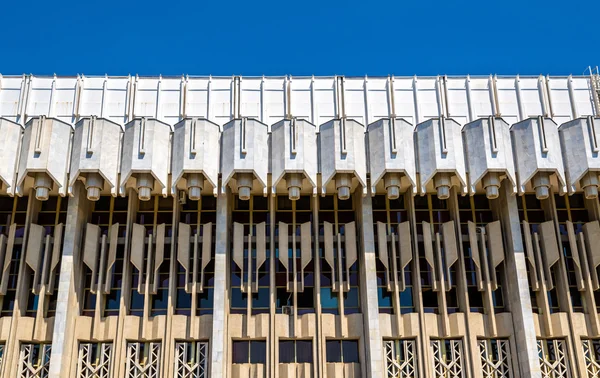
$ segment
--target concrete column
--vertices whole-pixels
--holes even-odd
[[[521,378],[541,378],[541,372],[537,347],[535,328],[532,311],[527,272],[526,267],[526,260],[517,205],[517,197],[512,194],[512,189],[508,180],[503,180],[500,192],[500,197],[492,202],[496,202],[503,228],[506,251],[506,257],[505,264],[508,281],[507,297],[505,301],[510,303],[510,310],[512,315],[515,334],[519,366],[514,366],[515,370],[519,370]]]
[[[227,320],[229,309],[229,274],[228,263],[229,239],[229,227],[231,215],[230,206],[231,198],[228,193],[221,194],[217,197],[216,214],[215,255],[214,291],[213,322],[211,342],[209,346],[210,350],[210,377],[217,378],[223,378],[227,376],[227,357],[229,352],[226,347],[227,345]]]
[[[85,188],[81,182],[77,182],[74,187],[74,196],[69,199],[65,229],[63,241],[62,258],[60,265],[59,285],[52,341],[52,350],[49,371],[49,378],[68,378],[71,364],[76,363],[76,355],[72,352],[76,346],[73,342],[73,332],[75,328],[75,320],[78,314],[78,305],[75,291],[74,276],[74,257],[79,254],[84,226],[87,222],[89,203],[86,197]]]
[[[361,197],[358,193],[357,207],[359,243],[360,288],[361,307],[364,324],[364,329],[365,365],[367,376],[371,378],[384,377],[384,357],[379,322],[377,282],[376,261],[374,238],[372,206],[372,200],[370,196]]]

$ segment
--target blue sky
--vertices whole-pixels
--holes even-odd
[[[194,75],[326,75],[341,74],[351,76],[375,75],[498,74],[582,74],[588,65],[600,65],[600,26],[592,21],[600,16],[600,1],[430,1],[299,1],[211,1],[183,2],[178,0],[129,2],[112,0],[100,1],[30,1],[4,0],[0,6],[0,73],[5,75],[22,73],[72,75],[79,73],[87,74]]]

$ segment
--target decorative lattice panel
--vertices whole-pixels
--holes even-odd
[[[416,348],[416,344],[415,340],[388,340],[384,342],[386,361],[387,378],[410,378],[417,377]]]
[[[19,368],[19,378],[47,378],[49,374],[49,367],[51,352],[51,344],[22,344],[20,349]]]
[[[561,339],[550,339],[544,340],[538,339],[537,342],[541,369],[543,378],[570,378],[570,375],[568,367],[569,363],[567,353],[567,348],[566,341]]]
[[[112,343],[80,343],[78,361],[78,378],[109,378],[111,367]]]
[[[431,347],[433,356],[434,378],[462,378],[466,377],[463,366],[463,348],[461,340],[449,339],[441,339],[437,340],[431,340]]]
[[[483,378],[511,378],[511,362],[509,341],[505,339],[493,339],[489,340],[479,340],[479,348]]]
[[[160,371],[161,346],[160,342],[129,342],[127,346],[127,378],[159,378]]]
[[[600,340],[582,340],[584,356],[585,360],[587,376],[589,378],[600,378]]]
[[[206,378],[208,373],[208,342],[176,342],[176,378]]]

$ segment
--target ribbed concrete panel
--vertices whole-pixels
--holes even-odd
[[[218,182],[220,147],[220,131],[219,126],[205,119],[195,119],[187,118],[174,126],[173,140],[172,169],[173,184],[172,191],[174,195],[177,185],[181,184],[182,188],[187,188],[189,174],[200,174],[208,183],[213,189],[214,194],[217,195]]]
[[[549,187],[550,184],[546,178],[541,177],[539,183],[532,183],[534,176],[540,172],[550,175],[554,174],[557,181],[556,185],[558,190],[563,194],[566,190],[566,185],[558,131],[558,126],[550,119],[539,117],[527,119],[514,125],[510,128],[517,172],[517,181],[519,194],[524,193],[528,184],[530,184],[534,187]]]
[[[566,174],[567,188],[569,193],[572,194],[578,189],[589,186],[596,187],[595,192],[597,196],[598,178],[598,174],[600,171],[600,158],[598,154],[600,151],[600,118],[586,117],[588,118],[580,118],[563,124],[558,128]],[[589,176],[583,177],[590,172]]]
[[[336,119],[328,122],[320,126],[320,140],[319,144],[321,153],[320,155],[321,159],[320,169],[322,177],[322,182],[321,193],[326,195],[328,185],[336,176],[336,174],[349,174],[352,176],[351,191],[355,189],[357,185],[361,185],[363,189],[363,195],[367,194],[366,177],[365,132],[364,126],[353,120],[349,119]]]
[[[228,123],[223,127],[222,140],[221,172],[222,176],[222,192],[226,193],[226,187],[232,179],[239,181],[241,177],[233,175],[246,173],[251,175],[257,179],[259,187],[263,189],[265,196],[267,192],[267,178],[269,163],[269,149],[267,125],[256,120],[243,118],[234,120]],[[238,188],[233,183],[232,188]]]
[[[417,187],[416,167],[414,145],[414,128],[411,124],[402,119],[381,119],[369,125],[367,132],[368,136],[369,154],[368,159],[371,178],[371,194],[375,195],[377,186],[384,178],[387,173],[396,174],[400,174],[400,187],[405,189],[411,186],[416,195]],[[388,176],[389,185],[394,184],[390,181],[396,180],[396,177]]]
[[[66,195],[67,191],[68,164],[71,152],[72,126],[57,119],[48,118],[42,117],[31,119],[25,126],[19,160],[19,165],[16,192],[20,195],[24,194],[22,193],[24,182],[27,176],[33,177],[36,173],[46,173],[56,186],[61,196]]]
[[[3,163],[0,166],[0,179],[2,182],[1,192],[14,193],[14,191],[17,169],[17,161],[21,144],[21,140],[23,129],[20,125],[7,119],[0,118],[0,159]]]
[[[153,192],[158,192],[165,196],[168,194],[168,180],[170,156],[171,138],[171,127],[168,125],[155,119],[138,118],[128,123],[125,127],[121,164],[121,169],[120,192],[123,196],[129,180],[139,181],[140,177],[139,174],[151,174],[155,181],[151,187]],[[139,182],[136,182],[134,187],[139,188]],[[134,181],[128,183],[134,186]]]
[[[272,184],[272,192],[276,193],[277,186],[281,180],[286,180],[286,174],[298,174],[302,175],[302,179],[306,180],[306,186],[300,180],[300,188],[309,187],[315,196],[317,192],[317,180],[318,160],[317,137],[315,126],[304,120],[295,119],[291,120],[283,120],[273,125],[271,129],[271,162]],[[288,188],[292,182],[287,182]]]
[[[467,192],[465,166],[462,137],[460,129],[460,125],[451,119],[436,118],[424,122],[416,126],[417,165],[420,179],[420,193],[432,192],[438,185],[433,182],[436,175],[441,174],[447,174],[449,178],[451,186],[458,186],[463,194]]]
[[[81,119],[75,126],[70,171],[69,194],[73,193],[73,186],[78,179],[85,181],[87,187],[90,183],[88,179],[89,175],[96,173],[100,175],[104,181],[103,183],[93,183],[99,185],[100,190],[105,188],[109,190],[112,195],[116,196],[118,192],[118,176],[121,150],[121,146],[123,131],[120,125],[106,119],[99,119],[94,117]]]
[[[499,188],[500,182],[504,176],[509,180],[516,194],[516,182],[513,153],[511,143],[509,126],[503,119],[499,118],[488,117],[480,119],[465,125],[462,131],[465,147],[465,155],[467,164],[468,176],[468,190],[471,195],[475,194],[477,188],[492,186]],[[486,183],[482,181],[487,174]],[[491,177],[488,173],[492,173]]]

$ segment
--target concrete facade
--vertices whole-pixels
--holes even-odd
[[[600,372],[600,206],[598,193],[600,167],[598,77],[569,77],[283,78],[4,77],[0,78],[0,377],[55,378],[200,378],[324,378],[328,377],[523,378],[597,377]]]

